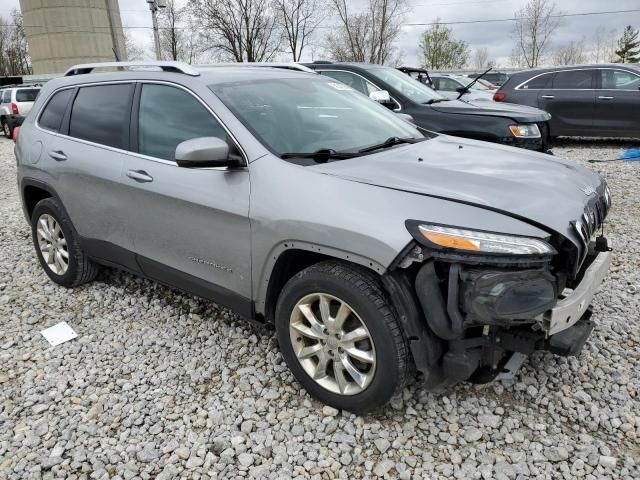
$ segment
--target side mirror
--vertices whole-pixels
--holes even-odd
[[[184,141],[176,147],[175,160],[179,167],[190,168],[223,167],[236,165],[237,161],[230,158],[229,153],[229,146],[227,142],[217,137],[201,137]]]
[[[392,99],[388,91],[384,90],[377,90],[379,91],[374,91],[369,94],[369,98],[383,105],[388,108],[393,109],[397,106]]]
[[[455,89],[456,92],[460,94],[464,93],[468,92],[467,91],[466,87],[459,87]]]

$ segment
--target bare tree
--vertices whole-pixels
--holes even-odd
[[[593,49],[591,53],[591,58],[594,63],[609,63],[615,61],[616,39],[616,29],[611,29],[607,30],[604,26],[600,25],[595,31],[593,38],[594,38]]]
[[[132,61],[138,61],[144,59],[144,49],[140,46],[129,32],[125,30],[124,34],[125,38],[125,47],[127,55],[127,60]]]
[[[394,62],[398,57],[395,50],[394,43],[400,34],[402,18],[404,14],[405,0],[369,0],[365,8],[356,12],[350,11],[348,0],[331,0],[333,6],[336,10],[339,23],[334,32],[328,35],[325,42],[327,51],[333,59],[341,61],[357,61],[381,64]]]
[[[474,68],[479,69],[485,69],[493,63],[489,58],[489,53],[487,47],[477,48],[474,52],[472,62]]]
[[[285,32],[286,40],[294,62],[300,61],[304,49],[309,43],[312,36],[323,19],[321,9],[324,5],[321,0],[274,0],[274,7],[276,11],[278,25]]]
[[[212,50],[224,59],[240,62],[257,62],[270,60],[280,50],[283,39],[276,24],[276,16],[270,0],[192,0],[193,13],[204,28],[203,40],[206,45],[205,49]]]
[[[0,16],[0,75],[27,75],[32,73],[31,63],[22,20],[22,16],[19,11],[14,9],[9,19]]]
[[[585,41],[584,37],[581,41],[573,41],[555,51],[552,59],[554,65],[572,65],[584,63],[586,62],[585,46]]]
[[[177,6],[174,0],[168,0],[165,8],[159,10],[158,20],[159,28],[161,58],[172,60],[182,60],[184,37],[182,24],[182,20],[185,12]]]
[[[514,37],[526,65],[531,68],[539,65],[546,50],[548,49],[551,38],[560,23],[555,4],[552,0],[530,0],[527,4],[515,14]]]

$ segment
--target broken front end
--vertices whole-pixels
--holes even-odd
[[[608,270],[611,256],[606,237],[594,235],[603,222],[610,205],[608,196],[594,216],[587,212],[574,226],[583,242],[581,249],[560,235],[543,240],[408,220],[407,227],[415,239],[398,258],[384,279],[385,283],[408,333],[411,349],[417,369],[424,374],[427,387],[435,389],[462,381],[486,382],[511,373],[518,369],[524,358],[537,350],[545,350],[564,356],[578,355],[594,327],[590,303]]]

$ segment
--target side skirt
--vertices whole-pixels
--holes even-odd
[[[138,255],[128,250],[105,241],[81,237],[80,242],[83,249],[93,260],[105,266],[114,267],[188,293],[198,296],[234,310],[237,314],[250,321],[261,324],[256,318],[253,301],[226,288],[165,265],[159,262]]]

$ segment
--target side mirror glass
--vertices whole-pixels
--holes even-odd
[[[181,167],[190,168],[224,167],[236,165],[237,161],[230,158],[229,153],[229,146],[227,142],[217,137],[201,137],[184,141],[176,147],[175,158],[176,163]]]

